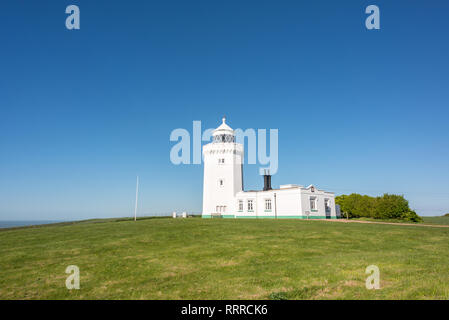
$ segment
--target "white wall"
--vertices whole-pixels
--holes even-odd
[[[335,200],[335,195],[331,193],[316,189],[312,192],[310,187],[306,188],[303,187],[289,188],[266,191],[258,191],[240,192],[236,194],[234,205],[233,209],[236,217],[254,218],[298,218],[307,219],[307,210],[311,219],[316,218],[326,219],[325,204],[325,199],[329,199],[330,213],[330,217],[336,219]],[[312,211],[310,205],[310,197],[315,197],[317,206],[316,211]],[[265,211],[265,199],[271,199],[272,209],[269,211]],[[249,199],[252,199],[254,204],[254,211],[249,213],[247,205]],[[238,201],[243,199],[243,212],[238,212]]]
[[[314,191],[312,192],[311,186],[310,186],[306,188],[301,188],[301,201],[303,205],[302,212],[303,216],[307,216],[307,210],[310,214],[310,217],[315,217],[324,218],[326,217],[325,206],[325,199],[329,199],[330,213],[330,218],[336,218],[335,201],[335,195],[330,192],[326,192],[313,187]],[[317,210],[312,212],[310,200],[311,196],[316,198]]]
[[[211,143],[203,147],[204,172],[203,185],[203,215],[207,216],[213,214],[219,213],[223,215],[234,215],[235,203],[235,194],[242,190],[242,169],[243,145],[235,143]],[[217,206],[227,209],[217,213]],[[224,159],[224,163],[220,163],[218,159]],[[223,186],[220,185],[220,180],[223,180]]]
[[[297,217],[301,215],[300,188],[294,188],[290,189],[285,189],[279,190],[279,189],[267,191],[263,191],[241,192],[236,195],[236,208],[238,208],[238,200],[244,200],[244,208],[243,212],[236,212],[236,216],[243,217],[253,217],[257,218],[276,217],[284,217],[293,216]],[[247,203],[248,199],[253,199],[255,204],[254,212],[248,212],[247,207]],[[271,211],[267,211],[265,208],[265,199],[271,199]]]

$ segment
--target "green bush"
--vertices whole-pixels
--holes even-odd
[[[423,220],[415,211],[411,210],[410,210],[406,212],[400,217],[403,219],[407,221],[416,222],[423,222]]]
[[[336,197],[336,203],[340,205],[341,211],[348,215],[350,218],[367,217],[374,217],[375,213],[375,199],[365,195],[352,194],[350,195],[344,195]]]
[[[379,219],[399,219],[407,221],[421,222],[422,218],[417,215],[414,211],[410,209],[408,201],[401,195],[385,194],[379,197],[373,197],[354,193],[349,195],[336,196],[336,203],[340,205],[341,210],[343,217],[355,218],[359,218],[363,217]]]
[[[403,196],[395,195],[385,194],[381,197],[376,197],[376,218],[400,219],[410,210],[408,202]]]

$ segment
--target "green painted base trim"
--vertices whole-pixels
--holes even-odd
[[[278,215],[277,217],[273,216],[238,216],[238,215],[234,217],[236,218],[249,219],[293,219],[303,219],[307,220],[308,219],[307,216],[280,216]],[[325,220],[327,218],[324,216],[309,216],[309,219],[321,219]],[[338,219],[335,217],[331,217],[328,219]]]
[[[311,219],[324,219],[322,220],[329,219],[337,219],[339,218],[334,216],[327,218],[325,217],[327,216],[308,216],[310,217],[304,216],[286,216],[278,215],[277,217],[273,215],[274,216],[257,216],[253,215],[249,216],[235,215],[223,215],[219,218],[232,219],[236,218],[243,219],[277,219],[306,219],[304,220]],[[202,218],[208,219],[216,217],[214,217],[210,215],[202,215]]]
[[[259,217],[254,216],[235,216],[235,218],[239,218],[250,219],[255,219]]]
[[[208,219],[215,218],[213,219],[220,218],[235,218],[235,216],[233,215],[224,215],[218,216],[206,215],[202,215],[202,218]]]

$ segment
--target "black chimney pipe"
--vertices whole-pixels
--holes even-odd
[[[271,175],[269,174],[269,170],[264,170],[264,187],[263,191],[265,191],[272,190],[271,183]]]

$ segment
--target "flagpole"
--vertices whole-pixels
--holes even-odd
[[[135,207],[134,217],[134,221],[136,221],[137,214],[138,200],[138,195],[139,181],[139,177],[137,176],[136,188],[136,192]]]

